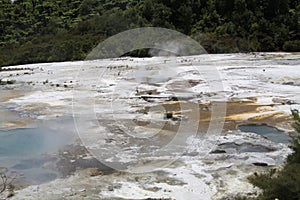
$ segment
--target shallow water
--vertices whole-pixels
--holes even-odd
[[[290,143],[291,141],[291,137],[287,136],[289,135],[283,131],[271,126],[265,125],[260,125],[251,124],[247,125],[242,125],[238,126],[239,130],[240,130],[243,132],[250,132],[258,134],[265,137],[270,140],[277,143]]]
[[[66,140],[67,140],[67,136],[63,134],[56,133],[47,128],[39,127],[40,128],[29,129],[23,128],[25,129],[15,129],[7,131],[0,131],[0,156],[11,157],[22,157],[35,156],[43,153],[50,152],[65,144]]]
[[[241,144],[240,145],[233,143],[225,143],[218,146],[225,150],[228,149],[234,149],[239,152],[241,153],[248,152],[270,152],[273,150],[263,146],[255,145],[247,143]]]
[[[52,155],[59,151],[58,150],[71,141],[71,136],[67,134],[57,132],[48,128],[42,126],[37,128],[23,129],[16,129],[5,131],[0,131],[0,166],[8,168],[10,170],[15,171],[19,174],[22,174],[27,182],[34,184],[38,184],[49,181],[53,180],[58,177],[58,172],[55,168],[55,164],[58,160]]]
[[[60,149],[74,141],[74,129],[73,120],[70,116],[58,118],[54,120],[36,122],[27,117],[22,116],[20,112],[15,110],[15,105],[7,102],[9,99],[22,96],[25,91],[5,90],[0,89],[0,167],[5,167],[11,172],[16,172],[18,182],[28,184],[39,184],[53,180],[60,176],[60,173],[55,165],[58,161],[58,153]],[[28,128],[30,127],[37,127],[35,128]]]

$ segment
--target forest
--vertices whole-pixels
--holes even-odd
[[[197,41],[210,53],[227,53],[261,51],[284,51],[293,52],[300,51],[300,33],[299,29],[300,17],[300,0],[122,0],[118,1],[98,0],[15,0],[0,0],[0,66],[30,63],[79,60],[83,60],[92,49],[102,41],[113,35],[129,29],[141,27],[163,27],[179,31],[191,37]],[[139,57],[139,52],[134,53]]]

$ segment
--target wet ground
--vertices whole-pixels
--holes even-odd
[[[285,132],[274,127],[266,125],[260,125],[250,124],[248,125],[239,125],[238,128],[243,132],[251,132],[256,133],[267,138],[267,139],[277,143],[287,143],[287,144],[291,143],[292,138]]]
[[[265,166],[279,168],[290,151],[286,142],[292,128],[291,108],[299,108],[299,86],[298,67],[299,54],[261,54],[257,55],[241,54],[227,54],[225,55],[212,55],[210,59],[204,56],[179,58],[177,69],[163,78],[156,73],[150,78],[136,74],[140,66],[145,66],[156,72],[168,62],[164,58],[109,60],[39,64],[22,67],[31,69],[29,74],[24,71],[6,71],[0,73],[0,79],[15,79],[15,84],[1,85],[0,106],[0,157],[2,165],[24,174],[24,178],[31,184],[48,183],[29,187],[16,192],[15,199],[37,199],[42,196],[49,199],[72,199],[76,198],[97,199],[128,199],[167,198],[179,199],[183,195],[195,200],[201,195],[204,199],[221,198],[243,192],[254,196],[256,191],[247,181],[247,176]],[[159,171],[131,174],[127,172],[117,172],[114,167],[147,171],[149,166]],[[211,67],[216,67],[222,76],[215,76],[206,79]],[[215,83],[222,79],[222,87],[218,88],[208,87],[210,82]],[[159,162],[173,160],[165,167]],[[98,77],[100,72],[104,72],[104,76]],[[79,138],[73,136],[79,134]]]

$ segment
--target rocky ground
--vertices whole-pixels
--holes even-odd
[[[51,121],[59,121],[66,118],[75,120],[67,123],[50,123],[51,126],[60,126],[55,130],[74,133],[74,141],[58,151],[55,156],[58,160],[55,165],[62,177],[44,184],[28,186],[14,191],[11,199],[177,199],[224,199],[239,195],[256,196],[259,190],[247,182],[247,177],[255,172],[259,172],[272,168],[280,168],[284,162],[285,157],[291,152],[286,143],[274,142],[258,134],[239,131],[238,126],[244,124],[266,124],[284,130],[284,134],[293,134],[290,110],[300,108],[299,88],[300,84],[300,54],[274,53],[259,53],[255,54],[234,54],[208,55],[174,58],[155,57],[151,58],[126,58],[107,60],[39,64],[5,67],[0,73],[0,130],[35,127],[39,123],[47,124]],[[2,195],[3,199],[10,191],[6,191]]]

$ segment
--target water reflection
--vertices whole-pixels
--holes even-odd
[[[261,135],[274,142],[279,143],[290,143],[291,141],[291,137],[290,137],[283,131],[271,126],[265,125],[261,125],[250,124],[246,125],[239,125],[238,129],[239,128],[242,132],[250,132],[255,133]]]

